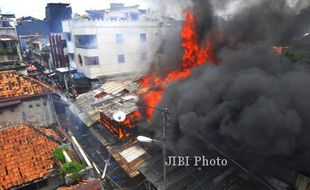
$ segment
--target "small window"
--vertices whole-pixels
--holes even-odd
[[[66,48],[67,46],[66,40],[62,40],[63,47]]]
[[[37,102],[36,107],[40,107],[40,104],[38,103]]]
[[[123,34],[116,34],[116,40],[117,44],[122,44],[124,41]]]
[[[76,35],[75,38],[75,44],[77,48],[90,49],[96,49],[97,47],[97,39],[96,35]]]
[[[91,65],[89,66],[94,65],[99,65],[99,60],[98,56],[90,57],[84,56],[84,59],[85,65]]]
[[[70,41],[71,41],[71,33],[67,33],[67,40]]]
[[[147,40],[146,33],[140,33],[140,42],[146,42]]]
[[[120,54],[119,56],[118,54],[118,63],[124,63],[125,61],[125,55],[124,54]]]
[[[82,67],[83,66],[83,62],[82,58],[80,54],[78,54],[78,57],[79,63]]]
[[[142,52],[140,56],[140,60],[142,61],[147,60],[147,53],[146,52]]]
[[[71,60],[74,61],[75,59],[75,55],[73,54],[69,54]]]
[[[30,104],[29,107],[30,108],[34,107]]]

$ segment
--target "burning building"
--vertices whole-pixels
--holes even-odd
[[[142,101],[151,107],[140,107],[140,114],[151,121],[150,130],[155,132],[160,139],[162,128],[156,127],[161,121],[161,114],[154,111],[154,107],[163,108],[168,108],[167,141],[168,149],[174,154],[203,154],[207,152],[211,143],[233,160],[237,160],[261,176],[270,174],[294,187],[299,172],[304,172],[309,175],[309,166],[306,160],[309,156],[309,105],[308,101],[309,92],[306,81],[310,80],[309,65],[303,63],[296,65],[284,56],[270,51],[271,47],[280,45],[289,46],[293,39],[303,35],[309,29],[310,9],[308,5],[301,7],[289,4],[286,0],[274,1],[270,2],[263,0],[256,3],[249,2],[246,6],[240,8],[224,27],[219,27],[213,15],[213,7],[214,1],[205,1],[193,0],[192,7],[183,14],[185,18],[180,36],[184,50],[181,55],[182,59],[179,65],[164,74],[157,70],[156,65],[142,81],[141,88],[145,93],[141,97]],[[279,173],[279,168],[286,168],[288,172]],[[283,177],[290,172],[290,179]],[[170,63],[160,63],[169,67]]]
[[[108,81],[104,83],[99,88],[78,96],[75,101],[70,107],[71,111],[76,114],[85,125],[90,128],[91,133],[104,145],[107,151],[119,164],[130,177],[136,177],[139,173],[138,168],[149,156],[147,152],[137,144],[135,137],[138,131],[136,125],[140,118],[137,105],[139,84],[137,80],[133,79],[134,80],[128,80]],[[125,112],[126,118],[123,122],[118,122],[113,118],[113,114],[118,111]]]

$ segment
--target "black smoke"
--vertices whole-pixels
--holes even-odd
[[[274,1],[266,0],[262,0],[248,6],[231,16],[232,20],[228,20],[227,27],[224,31],[224,35],[226,39],[225,45],[235,46],[239,43],[247,43],[254,44],[263,41],[275,45],[287,45],[293,40],[305,34],[307,30],[309,30],[310,7],[308,6],[299,9],[289,4],[287,0],[280,0]]]
[[[162,100],[158,106],[169,110],[169,116],[167,129],[168,137],[168,148],[176,153],[188,154],[203,153],[209,147],[201,141],[201,137],[218,146],[224,151],[236,156],[267,158],[279,156],[295,160],[305,160],[310,157],[306,153],[310,151],[310,88],[307,87],[310,80],[310,67],[305,64],[293,64],[285,56],[276,54],[272,50],[272,46],[288,44],[293,40],[304,34],[310,26],[307,20],[310,20],[309,7],[301,7],[297,9],[288,4],[286,0],[272,1],[263,0],[243,6],[245,8],[236,13],[225,25],[222,29],[223,40],[214,45],[220,47],[217,51],[220,64],[208,63],[204,66],[194,69],[190,77],[175,82],[166,87]],[[197,25],[199,40],[203,43],[206,37],[217,25],[213,12],[214,2],[201,0],[194,0],[192,9],[197,19]],[[161,124],[161,115],[156,111],[153,120],[153,124]],[[161,129],[157,127],[157,131],[160,137]]]
[[[275,54],[261,47],[241,46],[234,50],[224,50],[220,58],[223,62],[219,65],[209,64],[193,71],[191,77],[175,82],[167,88],[160,106],[168,108],[170,113],[169,134],[169,139],[173,139],[170,145],[172,150],[187,151],[185,146],[179,146],[178,140],[195,138],[199,134],[215,143],[221,138],[221,144],[227,143],[228,147],[237,151],[242,151],[259,155],[289,155],[299,148],[309,145],[310,137],[304,134],[310,133],[310,98],[310,90],[307,83],[310,79],[310,68],[306,65],[293,65],[287,58]],[[192,148],[194,144],[187,146]]]

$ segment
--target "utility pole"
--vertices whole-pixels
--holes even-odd
[[[166,125],[168,110],[166,107],[162,112],[163,129],[162,140],[162,144],[163,160],[163,179],[164,177],[163,185],[163,189],[166,190],[166,159],[167,155],[166,150]]]

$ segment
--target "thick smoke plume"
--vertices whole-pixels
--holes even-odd
[[[227,27],[225,30],[224,35],[227,39],[230,45],[234,45],[241,42],[246,43],[255,43],[263,41],[268,42],[274,45],[282,45],[286,44],[290,42],[294,39],[303,35],[309,28],[308,20],[310,17],[310,7],[304,7],[300,10],[293,7],[285,0],[270,1],[268,0],[262,0],[253,5],[245,8],[239,12],[232,16],[232,20],[229,20]]]
[[[169,108],[168,141],[170,150],[180,153],[190,153],[203,152],[207,145],[197,138],[197,134],[219,146],[224,150],[231,151],[236,153],[240,152],[263,157],[278,155],[295,155],[299,150],[300,156],[310,150],[310,89],[307,81],[310,81],[310,67],[302,64],[298,65],[292,63],[285,57],[272,52],[271,47],[275,45],[284,45],[301,36],[309,30],[310,10],[308,1],[266,0],[248,1],[226,22],[217,35],[223,36],[220,41],[214,42],[220,63],[216,65],[211,63],[195,69],[189,78],[182,79],[168,86],[165,90],[163,99],[158,106]],[[197,26],[200,43],[204,43],[206,36],[215,28],[219,27],[218,22],[214,15],[214,7],[221,8],[227,3],[237,2],[232,0],[219,1],[193,0],[191,7],[197,19]],[[161,123],[161,114],[154,115],[153,123]],[[169,65],[169,63],[163,63],[162,66]]]
[[[275,54],[260,47],[240,46],[236,51],[224,50],[221,57],[222,63],[218,65],[209,64],[194,71],[190,77],[175,83],[168,87],[164,95],[164,99],[160,106],[166,106],[171,114],[169,118],[170,122],[168,126],[172,149],[180,151],[191,151],[197,142],[191,140],[198,134],[211,141],[227,145],[230,149],[260,155],[290,155],[299,148],[301,149],[310,144],[310,98],[310,90],[306,81],[310,81],[310,68],[305,65],[294,65],[286,58]],[[179,142],[186,141],[187,145],[183,146]]]

